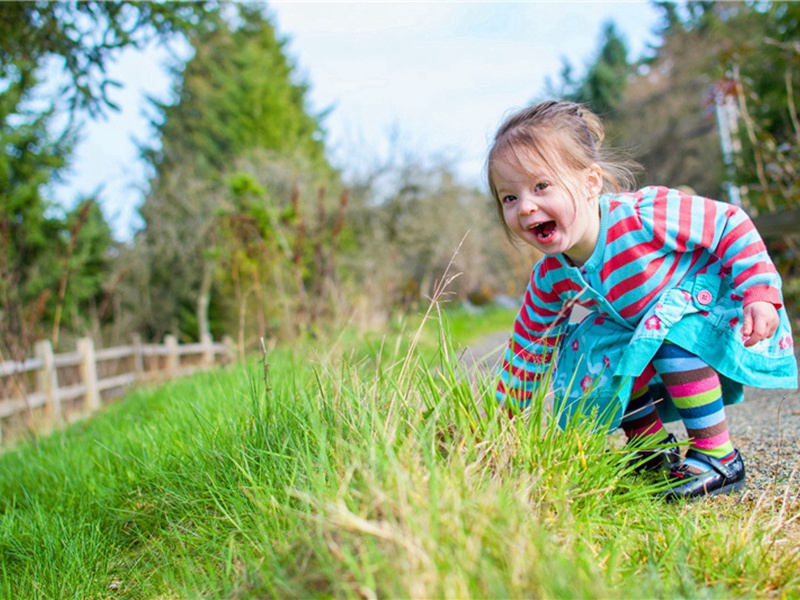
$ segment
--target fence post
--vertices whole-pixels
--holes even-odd
[[[230,363],[234,361],[237,353],[236,345],[232,337],[226,335],[223,337],[222,342],[226,349],[226,354],[223,360],[227,363]]]
[[[214,364],[215,360],[213,345],[213,339],[210,334],[204,333],[201,338],[202,348],[203,346],[202,361],[202,366],[211,366]]]
[[[134,371],[137,381],[142,380],[144,376],[145,370],[141,335],[135,332],[131,337],[132,345],[133,365]]]
[[[173,335],[166,335],[164,340],[167,353],[166,360],[166,375],[171,378],[175,376],[180,366],[180,359],[178,351],[178,345],[177,338]]]
[[[46,399],[46,410],[51,418],[59,425],[62,421],[62,412],[58,384],[57,373],[52,346],[49,340],[45,339],[36,343],[34,347],[35,355],[42,360],[42,369],[37,372],[37,389],[45,395]]]
[[[94,343],[91,338],[82,338],[77,341],[77,351],[81,355],[80,372],[81,379],[86,388],[84,404],[84,409],[91,413],[96,412],[100,407],[100,397],[98,385],[96,358]]]

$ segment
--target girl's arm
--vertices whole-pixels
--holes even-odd
[[[529,405],[537,386],[537,382],[545,372],[554,352],[562,324],[568,319],[569,315],[560,296],[547,281],[547,271],[546,260],[535,267],[525,294],[523,304],[514,323],[513,333],[506,349],[499,375],[496,397],[502,405],[524,409]]]

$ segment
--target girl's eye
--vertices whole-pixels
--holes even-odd
[[[537,182],[535,189],[538,191],[542,191],[548,187],[549,187],[549,183],[545,182],[539,182],[538,184]]]
[[[512,195],[507,195],[502,198],[502,202],[503,204],[507,204],[513,202],[517,199],[517,197]]]

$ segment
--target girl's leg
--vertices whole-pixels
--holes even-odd
[[[656,409],[647,382],[636,389],[637,381],[621,423],[621,427],[630,443],[650,443],[648,442],[659,443],[667,437],[667,433]]]
[[[630,462],[635,465],[634,470],[638,472],[652,470],[659,470],[680,460],[679,452],[676,439],[666,431],[654,403],[648,384],[654,374],[651,366],[647,371],[637,378],[633,385],[633,391],[621,423],[622,428],[628,440],[627,447],[654,446],[658,444],[673,444],[669,448],[654,450],[639,450]]]
[[[660,348],[653,361],[654,366],[660,375],[685,425],[692,448],[701,453],[722,460],[733,453],[734,449],[729,436],[719,378],[716,372],[699,358],[676,345],[667,343]]]
[[[670,473],[677,485],[666,494],[670,500],[718,493],[727,493],[743,488],[745,472],[741,457],[732,445],[728,430],[719,377],[715,371],[695,355],[673,344],[665,343],[656,354],[653,363],[669,393],[685,425],[691,444],[684,461]]]

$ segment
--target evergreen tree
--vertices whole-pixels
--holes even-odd
[[[298,177],[331,177],[333,173],[325,159],[320,117],[311,115],[306,104],[307,87],[299,80],[271,23],[260,6],[235,5],[235,15],[215,19],[214,25],[193,41],[194,57],[187,62],[175,91],[176,103],[169,105],[154,103],[158,117],[154,122],[161,148],[146,148],[143,153],[153,167],[154,176],[141,212],[146,225],[136,240],[139,255],[150,263],[146,301],[135,301],[135,306],[157,306],[157,310],[142,315],[152,336],[173,330],[192,338],[209,334],[208,304],[214,256],[210,251],[217,244],[218,216],[231,201],[227,178],[236,171],[236,166],[249,157],[274,155],[276,161],[291,158]]]
[[[600,115],[612,116],[623,98],[631,68],[628,61],[626,44],[617,32],[613,22],[605,23],[602,38],[602,44],[596,59],[589,69],[573,100],[586,104]]]
[[[0,96],[0,208],[0,328],[0,341],[3,353],[18,359],[26,354],[30,345],[42,332],[37,326],[44,314],[56,281],[53,243],[61,226],[58,220],[48,215],[52,207],[42,192],[53,172],[64,165],[64,154],[69,150],[68,140],[53,140],[47,127],[51,113],[29,114],[24,107],[35,84],[33,64],[19,63],[15,75],[4,80],[7,86]]]
[[[566,100],[583,103],[597,113],[607,117],[613,115],[624,96],[631,67],[628,61],[628,53],[626,43],[618,33],[613,22],[609,22],[604,25],[598,52],[593,62],[588,66],[586,74],[579,80],[574,79],[574,67],[564,58],[559,84],[555,86],[548,80],[547,90],[550,95]]]
[[[154,38],[162,39],[198,26],[197,17],[213,7],[207,3],[185,4],[115,1],[111,2],[87,1],[51,2],[0,2],[0,345],[3,352],[17,359],[27,354],[34,339],[57,333],[61,328],[85,330],[86,316],[78,314],[99,291],[110,237],[100,232],[108,229],[97,206],[78,209],[84,224],[76,230],[69,215],[64,217],[46,196],[46,187],[68,163],[82,110],[93,118],[114,106],[107,92],[119,83],[109,80],[105,68],[123,48],[142,46]],[[42,69],[49,64],[63,67],[67,79],[55,98],[44,97],[39,82]],[[58,132],[54,120],[55,106],[65,102],[70,116]],[[79,286],[69,286],[69,277],[80,277]],[[86,255],[89,231],[94,238]]]
[[[293,67],[285,53],[285,42],[277,37],[273,26],[261,8],[244,4],[239,6],[235,26],[220,18],[217,26],[198,36],[193,44],[194,56],[183,68],[176,87],[176,103],[169,105],[153,102],[160,116],[156,127],[161,146],[159,151],[147,150],[147,155],[156,170],[156,180],[176,165],[193,165],[202,172],[217,175],[228,170],[233,159],[255,148],[272,150],[279,155],[297,155],[318,165],[325,165],[323,137],[318,118],[311,115],[306,104],[307,85],[297,81]]]

